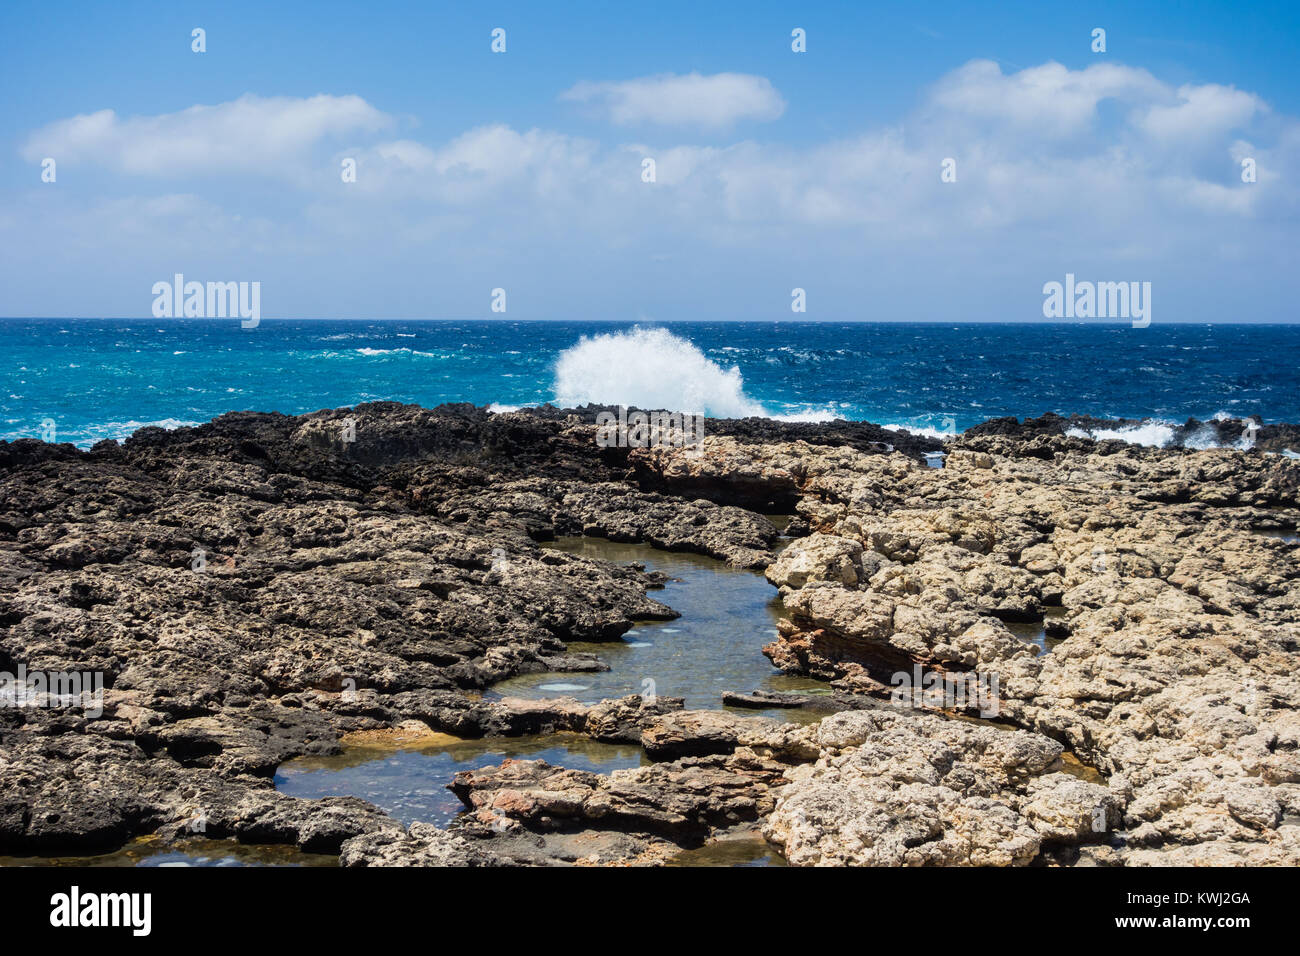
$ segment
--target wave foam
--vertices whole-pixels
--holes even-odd
[[[945,430],[927,426],[896,424],[886,424],[881,426],[884,429],[908,433],[919,437],[942,441],[956,437],[957,433],[954,429]]]
[[[129,420],[125,421],[111,421],[58,428],[55,437],[55,443],[70,443],[84,451],[103,439],[124,440],[140,429],[146,427],[157,427],[167,430],[198,426],[203,422],[171,418],[148,421]],[[36,438],[41,437],[33,430],[15,430],[0,434],[0,439],[12,441],[22,438]]]
[[[438,358],[446,358],[444,353],[416,350],[406,347],[386,349],[367,347],[362,347],[351,350],[365,357],[372,357],[392,355],[411,355]],[[338,353],[324,353],[331,357],[337,357]]]
[[[1066,437],[1089,438],[1095,440],[1116,440],[1149,447],[1164,448],[1176,444],[1177,436],[1173,423],[1156,420],[1146,420],[1139,424],[1112,429],[1101,428],[1097,429],[1070,428],[1065,431]],[[1224,444],[1220,439],[1218,432],[1204,423],[1198,430],[1182,435],[1181,447],[1191,450],[1202,450],[1220,448],[1240,450],[1249,450],[1254,447],[1254,440],[1244,436],[1236,441]],[[1216,420],[1225,420],[1216,416]]]
[[[1173,427],[1165,423],[1152,421],[1114,429],[1096,429],[1068,428],[1064,434],[1069,437],[1099,440],[1117,440],[1132,444],[1162,448],[1174,443],[1175,435]]]
[[[773,414],[768,416],[778,421],[790,423],[820,423],[846,420],[844,415],[839,412],[829,409],[812,409],[803,411]]]
[[[634,328],[628,331],[587,336],[560,354],[555,367],[555,404],[565,408],[589,404],[622,405],[698,413],[725,418],[769,416],[763,406],[744,393],[742,375],[737,367],[726,369],[706,357],[694,344],[662,328]]]

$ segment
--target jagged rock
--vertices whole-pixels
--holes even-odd
[[[465,405],[430,408],[377,403],[301,416],[236,412],[194,429],[152,429],[84,451],[27,440],[0,444],[0,669],[82,670],[104,675],[103,709],[0,706],[0,849],[43,853],[111,847],[138,833],[177,833],[198,807],[211,834],[348,852],[348,861],[652,862],[736,824],[760,821],[795,863],[1298,864],[1300,547],[1277,536],[1300,528],[1300,464],[1281,456],[1227,449],[1151,449],[1076,436],[1114,424],[1080,419],[994,420],[946,443],[943,469],[925,468],[920,453],[936,443],[858,423],[716,422],[697,450],[599,448],[585,414],[552,409],[497,415]],[[1018,732],[951,718],[963,707],[913,694],[910,701],[947,715],[886,708],[837,713],[813,727],[680,710],[680,701],[484,701],[475,692],[519,672],[599,668],[598,658],[568,653],[569,642],[615,640],[637,620],[675,616],[647,594],[663,577],[538,547],[536,542],[575,532],[699,553],[767,572],[790,614],[766,652],[780,668],[829,680],[843,702],[895,696],[898,675],[996,676],[996,718]],[[274,793],[269,776],[289,756],[335,752],[340,734],[411,722],[466,736],[571,730],[612,741],[643,741],[660,763],[595,779],[549,767],[462,780],[470,813],[457,840],[398,824],[359,800],[299,801]],[[1190,423],[1175,430],[1184,445],[1240,429],[1241,422]],[[749,508],[796,515],[785,554],[773,524]],[[1055,763],[1063,746],[1097,771],[1085,781]],[[1295,441],[1295,426],[1262,427],[1261,449]],[[1040,622],[1052,649],[1045,655],[1018,630]],[[356,442],[342,442],[342,419],[356,419]]]
[[[862,544],[858,582],[844,580],[840,552],[806,549],[824,563],[790,579],[780,558],[769,568],[791,617],[765,652],[783,670],[831,680],[836,687],[885,698],[916,664],[950,679],[979,673],[998,680],[998,719],[1049,735],[1131,789],[1113,858],[1193,860],[1195,844],[1219,844],[1222,859],[1273,861],[1288,858],[1285,788],[1300,781],[1300,688],[1294,676],[1300,605],[1300,548],[1259,532],[1295,532],[1300,466],[1285,458],[1226,449],[1154,449],[1066,436],[1066,429],[1083,425],[1049,417],[1031,423],[993,422],[950,442],[944,469],[928,469],[904,457],[794,444],[751,448],[752,469],[782,469],[797,477],[800,513],[821,536]],[[1040,621],[1053,646],[1047,655],[1012,632],[1007,623]],[[1051,835],[1072,830],[1068,813],[1046,828]],[[1041,619],[1055,605],[1064,613]]]
[[[590,432],[532,415],[496,415],[467,405],[432,408],[376,403],[300,416],[235,412],[193,429],[143,429],[123,444],[101,443],[89,452],[27,440],[0,444],[0,666],[99,673],[105,690],[102,714],[42,707],[0,708],[0,779],[8,800],[0,815],[0,848],[34,852],[96,850],[163,827],[195,788],[244,795],[271,816],[263,825],[241,818],[229,826],[271,840],[333,846],[364,827],[309,834],[261,797],[277,764],[294,756],[335,752],[340,734],[419,720],[437,729],[469,736],[575,729],[608,740],[639,740],[641,718],[681,706],[668,698],[648,708],[638,699],[591,708],[482,701],[469,693],[525,671],[603,667],[595,658],[568,656],[566,642],[615,640],[637,620],[673,618],[676,613],[646,595],[663,577],[538,547],[535,540],[578,531],[710,554],[747,566],[764,567],[777,533],[768,520],[742,509],[640,489],[627,481],[628,464],[605,456]],[[356,442],[341,441],[344,418],[356,420]]]
[[[785,548],[765,571],[767,579],[776,586],[800,588],[812,583],[821,582],[856,585],[862,572],[861,561],[864,546],[858,541],[818,533],[814,533]]]
[[[822,752],[816,762],[789,770],[790,783],[779,791],[776,807],[764,826],[764,835],[781,846],[788,861],[798,865],[1025,865],[1037,857],[1047,828],[1053,838],[1065,838],[1059,820],[1064,796],[1056,786],[1057,804],[1049,809],[1042,797],[1044,787],[1030,791],[1031,782],[1057,765],[1061,745],[1036,734],[994,729],[912,712],[845,712],[822,720],[816,738]],[[1031,792],[1040,795],[1032,810],[1021,810]]]
[[[656,760],[668,760],[683,757],[730,753],[740,746],[745,746],[764,739],[780,726],[779,722],[765,718],[740,716],[720,711],[693,710],[667,714],[652,721],[642,730],[640,741],[647,755]]]
[[[405,831],[383,831],[354,837],[343,843],[340,854],[340,865],[347,867],[467,866],[472,867],[513,865],[513,861],[488,851],[479,841],[470,840],[428,824],[415,822]]]
[[[699,846],[714,831],[758,820],[772,809],[771,787],[782,781],[785,764],[743,749],[733,754],[686,758],[603,775],[557,768],[539,760],[507,760],[498,767],[457,773],[450,787],[471,811],[456,823],[456,831],[484,841],[494,853],[527,863],[606,862],[656,863],[684,847]]]

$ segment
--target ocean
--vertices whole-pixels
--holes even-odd
[[[761,415],[793,420],[854,419],[930,432],[951,432],[997,416],[1027,417],[1049,412],[1147,420],[1151,427],[1131,430],[1137,440],[1159,441],[1161,422],[1257,415],[1264,423],[1300,421],[1300,325],[1169,325],[1144,328],[1102,323],[962,324],[761,322],[634,324],[601,322],[263,320],[257,328],[242,329],[238,320],[2,319],[4,359],[0,367],[0,438],[46,437],[87,447],[104,438],[122,439],[145,424],[169,427],[197,424],[234,409],[299,413],[384,399],[430,406],[461,401],[507,409],[546,401],[569,406],[589,402],[671,408],[725,417]]]

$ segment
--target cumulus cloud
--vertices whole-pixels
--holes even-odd
[[[490,180],[499,180],[555,162],[568,163],[577,155],[594,149],[594,145],[560,134],[536,129],[521,133],[503,124],[492,124],[473,129],[457,137],[441,148],[431,148],[409,140],[381,144],[374,148],[374,156],[393,165],[444,176],[463,175],[478,175]]]
[[[635,213],[713,228],[719,220],[742,225],[887,227],[896,235],[931,235],[956,228],[1004,228],[1066,214],[1087,201],[1097,221],[1149,214],[1155,205],[1240,217],[1254,213],[1264,189],[1245,190],[1231,175],[1248,151],[1267,162],[1257,185],[1282,190],[1277,163],[1295,165],[1295,151],[1245,145],[1268,108],[1256,95],[1217,84],[1169,86],[1144,70],[1106,62],[1075,71],[1053,62],[1005,74],[995,62],[976,59],[938,80],[915,113],[899,124],[805,146],[746,141],[710,148],[670,143],[602,144],[556,131],[487,124],[433,145],[412,139],[376,139],[394,122],[359,97],[255,98],[124,120],[108,110],[55,122],[31,135],[23,151],[30,161],[48,155],[137,174],[182,174],[234,169],[272,174],[311,168],[296,179],[304,188],[337,193],[336,161],[317,154],[330,140],[354,136],[345,154],[358,160],[357,195],[434,202],[461,209],[510,205],[513,218],[564,216],[590,222],[598,205],[614,219]],[[622,83],[580,84],[562,96],[598,105],[615,121],[714,126],[780,113],[783,103],[765,78],[725,74],[651,77]],[[957,161],[958,183],[940,184],[938,165],[949,156]],[[649,156],[658,164],[654,190],[641,183],[641,160]],[[1117,123],[1100,124],[1100,106],[1109,99],[1121,104]],[[1294,143],[1294,120],[1282,121],[1280,143]]]
[[[513,187],[524,187],[524,191],[554,199],[577,188],[594,173],[599,144],[555,132],[535,129],[521,132],[502,124],[492,124],[472,129],[443,145],[433,147],[410,140],[383,142],[362,150],[358,158],[358,186],[362,192],[425,198],[460,205],[492,199],[517,198]]]
[[[1134,123],[1155,139],[1178,144],[1215,138],[1247,125],[1258,114],[1266,111],[1267,107],[1259,97],[1230,86],[1208,84],[1199,86],[1183,85],[1177,91],[1175,104],[1154,104],[1136,117]]]
[[[932,89],[929,103],[932,116],[942,113],[1014,127],[1028,134],[1050,137],[1076,134],[1087,129],[1096,117],[1098,104],[1106,99],[1133,102],[1167,97],[1167,87],[1145,70],[1108,63],[1096,64],[1082,70],[1071,70],[1054,61],[1005,75],[996,61],[974,60],[944,77]]]
[[[1054,62],[1005,74],[995,62],[978,60],[959,68],[935,83],[922,106],[902,123],[804,147],[744,141],[727,147],[636,146],[637,154],[657,158],[658,183],[665,188],[657,209],[710,231],[721,221],[750,229],[846,227],[903,239],[1021,229],[1024,235],[1068,221],[1080,242],[1122,228],[1179,232],[1207,227],[1204,216],[1246,220],[1270,203],[1296,204],[1281,175],[1262,189],[1239,181],[1240,158],[1250,152],[1276,176],[1279,166],[1296,170],[1294,151],[1258,149],[1228,135],[1267,114],[1267,106],[1255,95],[1213,84],[1172,87],[1143,70],[1107,63],[1074,71]],[[949,156],[956,161],[957,183],[940,183],[940,163]],[[1101,105],[1110,99],[1121,107],[1106,120]],[[610,168],[599,175],[628,176],[627,167]]]
[[[888,126],[862,129],[816,143],[739,139],[712,145],[684,144],[670,125],[721,126],[759,110],[724,95],[710,102],[677,94],[682,77],[635,82],[668,94],[657,99],[639,88],[568,93],[568,98],[601,107],[618,123],[657,123],[659,130],[637,129],[635,141],[595,141],[558,131],[487,123],[438,141],[394,137],[389,118],[357,97],[256,99],[122,120],[110,111],[58,121],[32,135],[24,151],[29,158],[70,156],[124,173],[246,171],[235,191],[196,181],[156,187],[219,206],[190,213],[191,198],[79,213],[70,191],[56,218],[38,201],[0,212],[0,242],[62,256],[69,234],[85,235],[91,257],[109,213],[156,223],[159,269],[181,247],[201,258],[256,249],[285,262],[284,276],[317,275],[319,302],[344,302],[354,269],[386,287],[399,263],[417,276],[437,267],[440,297],[472,282],[489,289],[526,274],[555,289],[550,314],[565,314],[590,287],[651,302],[666,289],[756,288],[770,281],[805,286],[820,272],[826,282],[912,285],[928,291],[945,282],[982,284],[993,273],[1034,294],[1025,306],[1034,314],[1043,282],[1101,261],[1114,273],[1185,270],[1188,285],[1231,254],[1251,258],[1257,271],[1225,272],[1223,296],[1247,275],[1289,276],[1290,265],[1274,267],[1294,246],[1294,219],[1300,209],[1300,122],[1274,112],[1255,94],[1215,84],[1173,86],[1142,70],[1106,62],[1075,71],[1054,62],[1008,73],[990,61],[974,61],[937,80],[911,114]],[[357,158],[357,181],[346,185],[338,176],[340,156]],[[42,265],[0,267],[0,279],[41,273]],[[127,176],[124,191],[136,197],[154,178]],[[1258,182],[1240,181],[1244,158],[1257,161]],[[957,182],[941,182],[941,163],[956,160]],[[655,181],[642,180],[645,158],[655,159]],[[347,249],[348,270],[335,270],[339,249]],[[902,309],[919,308],[900,290]],[[645,266],[672,261],[671,273]],[[466,292],[466,309],[482,304]]]
[[[785,102],[766,78],[747,74],[727,73],[704,75],[694,72],[686,75],[665,74],[617,82],[581,82],[560,95],[562,100],[591,104],[612,122],[622,125],[651,124],[666,126],[689,126],[710,129],[726,128],[742,120],[767,121],[778,118],[784,112]]]
[[[54,122],[30,135],[23,148],[23,157],[32,162],[48,156],[62,162],[87,162],[132,174],[181,176],[198,172],[259,170],[275,173],[275,166],[299,159],[314,145],[334,137],[380,131],[391,124],[391,119],[358,96],[319,95],[307,98],[245,96],[219,105],[197,105],[175,113],[121,118],[111,108]]]

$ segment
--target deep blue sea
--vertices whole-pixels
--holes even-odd
[[[265,320],[255,329],[242,329],[238,320],[2,319],[4,357],[0,367],[0,438],[48,436],[85,447],[103,438],[122,438],[147,423],[167,427],[198,423],[231,410],[303,412],[382,399],[431,405],[455,400],[506,408],[543,402],[631,404],[729,416],[753,414],[797,419],[846,418],[939,431],[959,430],[993,416],[1033,416],[1048,411],[1181,422],[1189,417],[1258,415],[1265,422],[1300,421],[1300,326],[1070,324],[725,323],[681,322],[651,326],[610,323],[479,321],[325,321]]]

